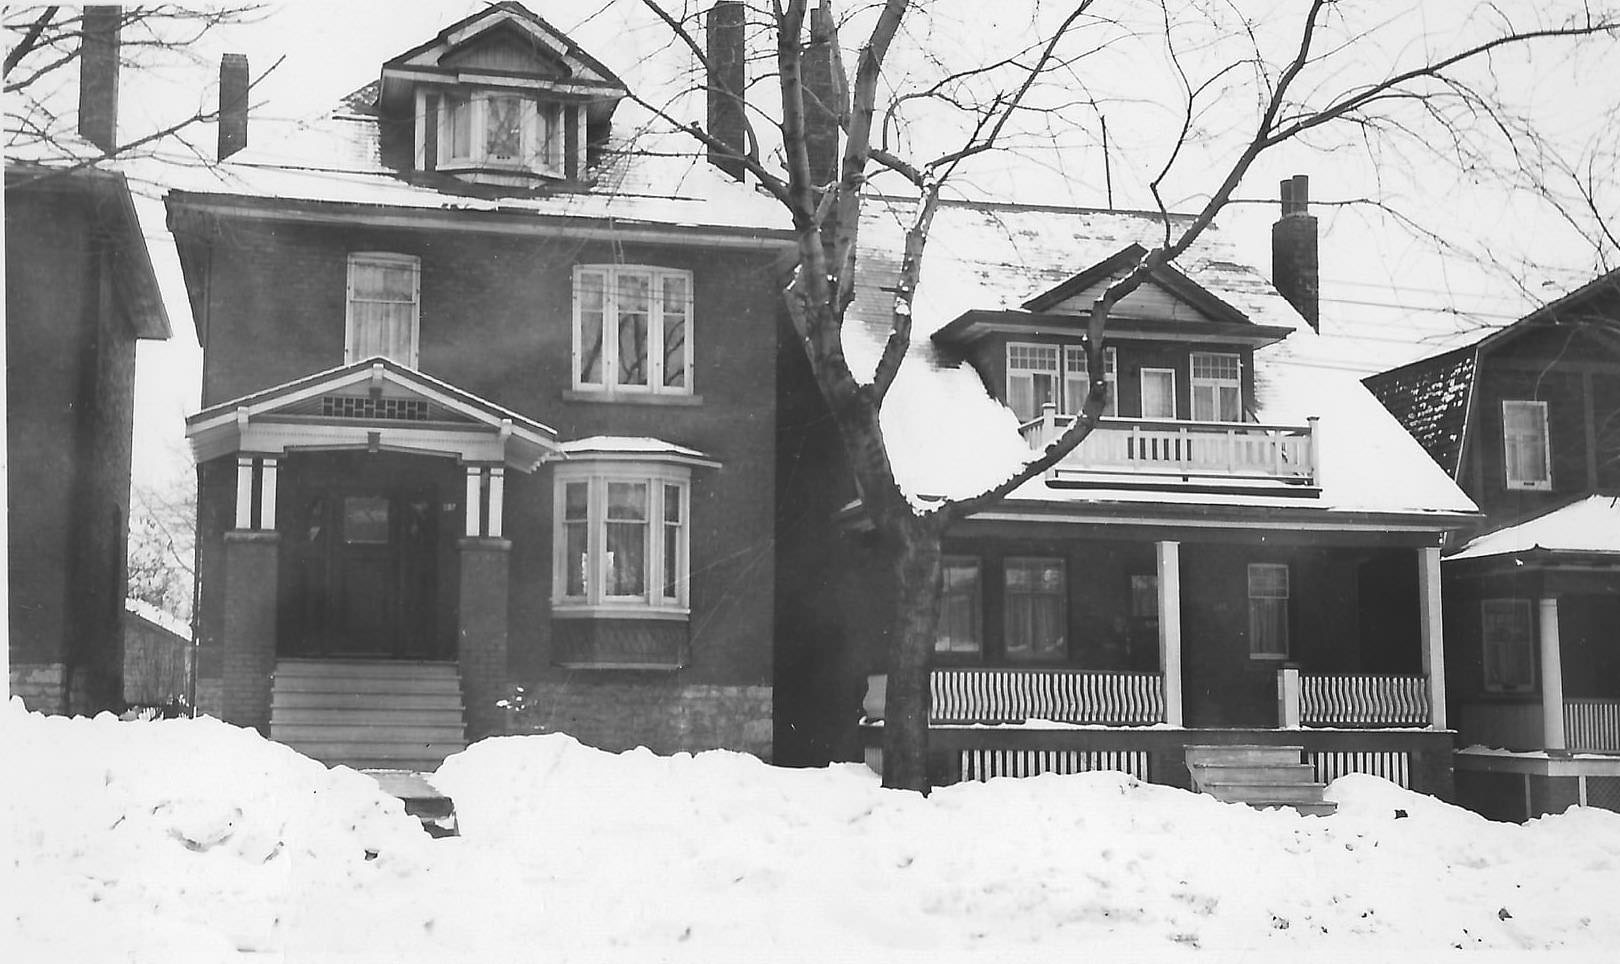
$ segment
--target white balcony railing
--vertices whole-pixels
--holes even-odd
[[[931,723],[1009,723],[1035,719],[1078,724],[1109,725],[1146,725],[1165,721],[1163,682],[1161,674],[1083,670],[1060,668],[940,668],[930,672]],[[865,710],[869,720],[882,718],[886,676],[869,676]]]
[[[1102,418],[1080,445],[1054,468],[1058,474],[1083,473],[1146,475],[1192,479],[1267,480],[1290,484],[1313,485],[1318,477],[1317,420],[1312,417],[1304,427],[1240,422],[1208,422],[1154,419]],[[1021,431],[1032,448],[1040,449],[1058,438],[1072,423],[1074,416],[1058,415],[1050,405],[1041,416],[1022,425]]]

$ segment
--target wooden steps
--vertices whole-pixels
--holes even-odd
[[[362,769],[432,771],[449,755],[465,748],[465,726],[459,672],[456,664],[443,662],[323,659],[278,661],[272,685],[270,737],[324,763]]]
[[[1336,805],[1323,799],[1324,785],[1315,781],[1312,768],[1302,762],[1303,747],[1296,746],[1239,745],[1190,745],[1185,748],[1186,761],[1195,790],[1212,795],[1222,801],[1246,804],[1257,808],[1289,807],[1303,814],[1327,816],[1336,810]]]

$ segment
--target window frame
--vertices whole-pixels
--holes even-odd
[[[1286,660],[1290,658],[1292,643],[1292,576],[1290,564],[1285,563],[1260,562],[1247,564],[1247,591],[1249,631],[1249,655],[1251,659],[1268,660]],[[1259,639],[1257,602],[1281,600],[1282,612],[1282,645],[1280,650],[1261,650],[1257,648]],[[1282,594],[1257,594],[1256,574],[1261,571],[1282,572]]]
[[[1509,490],[1550,491],[1552,487],[1552,466],[1550,454],[1549,404],[1544,400],[1502,399],[1501,404],[1504,487]],[[1516,477],[1513,457],[1514,440],[1532,438],[1524,433],[1514,433],[1510,431],[1509,416],[1510,405],[1536,413],[1535,423],[1538,427],[1543,471],[1541,478]]]
[[[1037,376],[1051,378],[1050,397],[1055,406],[1060,402],[1063,380],[1062,361],[1063,351],[1060,345],[1035,342],[1016,342],[1010,341],[1005,344],[1004,355],[1006,378],[1006,404],[1023,423],[1041,417],[1044,402],[1039,402],[1035,388]],[[1015,367],[1014,358],[1015,351],[1033,354],[1050,352],[1052,364],[1049,370],[1021,364]],[[1014,380],[1028,383],[1028,393],[1033,409],[1027,418],[1019,412],[1014,399]]]
[[[1035,379],[1038,375],[1052,378],[1051,399],[1058,414],[1069,415],[1078,414],[1089,386],[1089,372],[1083,344],[1008,341],[1004,348],[1005,392],[1004,402],[1024,423],[1041,417],[1042,404],[1036,404]],[[1117,349],[1106,345],[1104,353],[1104,379],[1109,387],[1108,401],[1101,417],[1118,417],[1118,372]],[[1053,367],[1048,370],[1014,364],[1014,351],[1052,353]],[[1014,397],[1014,380],[1027,381],[1033,410],[1027,418],[1018,412]],[[1077,382],[1084,385],[1074,397]]]
[[[646,462],[583,461],[557,466],[553,480],[553,510],[551,603],[554,616],[687,619],[690,609],[692,504],[690,468],[684,466]],[[642,592],[638,595],[609,595],[610,559],[608,549],[608,488],[611,482],[646,485],[646,506],[643,537]],[[586,484],[586,564],[581,595],[569,595],[567,580],[569,566],[568,527],[566,492],[571,483]],[[666,593],[669,529],[674,528],[674,595]],[[678,519],[666,517],[667,501],[673,492],[678,500]]]
[[[390,358],[412,369],[418,368],[421,315],[421,260],[418,256],[382,251],[353,251],[348,253],[346,265],[344,364],[351,364],[373,356],[356,354],[355,311],[355,267],[360,264],[382,265],[394,267],[409,266],[412,273],[412,293],[408,359]],[[393,304],[403,304],[403,302],[383,302]]]
[[[571,305],[572,320],[571,385],[573,390],[607,396],[622,395],[655,396],[694,396],[694,366],[695,284],[692,270],[649,265],[578,264],[573,267]],[[617,306],[620,275],[646,274],[648,280],[646,384],[618,383],[620,355],[618,311]],[[582,298],[583,278],[595,274],[602,278],[602,342],[600,356],[601,382],[585,382],[582,364],[584,359]],[[666,386],[665,324],[665,280],[680,279],[685,287],[684,314],[683,385]]]
[[[933,650],[936,657],[971,660],[983,657],[984,649],[984,565],[981,557],[972,555],[950,554],[944,556],[941,561],[942,579],[939,607],[940,611]],[[950,591],[950,584],[946,576],[949,569],[954,566],[960,568],[972,568],[974,575],[971,597],[969,601],[971,617],[971,646],[941,646],[945,641],[943,634],[945,612]]]
[[[1493,694],[1514,695],[1536,692],[1539,685],[1537,659],[1537,631],[1534,609],[1530,599],[1517,597],[1495,597],[1480,600],[1481,685],[1484,692]],[[1493,607],[1512,607],[1514,619],[1522,619],[1524,656],[1528,668],[1527,681],[1517,685],[1509,685],[1492,678],[1492,656],[1493,642],[1488,632],[1492,622],[1489,610]]]
[[[1067,559],[1062,556],[1007,556],[1002,561],[1002,656],[1008,663],[1031,664],[1059,664],[1067,661],[1069,656],[1068,598],[1069,594]],[[1058,624],[1061,630],[1058,651],[1053,653],[1042,653],[1036,648],[1034,640],[1030,640],[1029,653],[1015,653],[1011,644],[1013,638],[1014,596],[1055,596],[1059,602]],[[1060,575],[1058,590],[1052,591],[1014,591],[1009,584],[1010,575],[1015,568],[1021,565],[1044,566],[1054,563]]]
[[[1083,345],[1063,345],[1062,395],[1058,410],[1065,415],[1079,415],[1090,385],[1089,364]],[[1100,417],[1118,417],[1118,377],[1117,348],[1105,345],[1104,354],[1104,380],[1108,387],[1108,400]],[[1080,384],[1078,400],[1071,396],[1071,390]],[[1073,364],[1076,357],[1080,364]]]
[[[1190,416],[1193,421],[1224,423],[1242,422],[1244,412],[1242,384],[1243,380],[1243,361],[1241,353],[1194,351],[1189,353]],[[1200,376],[1198,372],[1200,360],[1210,361],[1215,359],[1228,360],[1235,366],[1236,373],[1232,378]],[[1230,389],[1235,393],[1237,418],[1229,420],[1219,418],[1221,411],[1221,393],[1223,388]],[[1208,388],[1212,390],[1211,398],[1214,406],[1213,418],[1200,418],[1199,388]]]
[[[1139,405],[1140,417],[1147,420],[1177,420],[1179,408],[1177,396],[1177,372],[1175,368],[1156,368],[1142,367],[1139,372]],[[1161,374],[1169,376],[1169,396],[1172,412],[1168,415],[1147,415],[1145,403],[1147,399],[1146,385],[1149,374]]]
[[[539,99],[516,90],[496,89],[465,91],[445,88],[439,97],[436,168],[447,170],[473,168],[499,172],[531,173],[549,177],[563,177],[565,172],[564,143],[564,105],[559,102]],[[491,159],[487,138],[491,100],[512,99],[519,101],[520,137],[522,143],[519,160],[513,161]],[[463,103],[467,112],[468,154],[456,154],[454,143],[455,114]]]

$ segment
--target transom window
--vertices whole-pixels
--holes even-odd
[[[1533,689],[1535,685],[1531,603],[1526,599],[1482,599],[1482,631],[1484,686],[1490,692],[1524,692]]]
[[[419,261],[416,257],[392,253],[358,252],[350,255],[348,261],[345,364],[376,356],[387,358],[413,368],[417,366],[419,311]]]
[[[1087,358],[1083,347],[1009,342],[1007,346],[1007,403],[1022,422],[1039,417],[1044,406],[1049,403],[1065,414],[1077,414],[1083,406],[1090,384]],[[1104,378],[1109,387],[1109,398],[1103,414],[1110,417],[1117,414],[1116,370],[1117,358],[1114,348],[1105,348]]]
[[[1510,489],[1551,490],[1548,434],[1548,405],[1544,401],[1504,400],[1502,404],[1504,449],[1505,486]]]
[[[441,101],[438,135],[438,166],[445,169],[460,166],[515,169],[562,177],[564,141],[561,104],[538,103],[532,98],[501,92],[447,93]]]
[[[1290,574],[1287,564],[1252,563],[1248,565],[1248,582],[1250,645],[1251,657],[1287,657],[1289,650],[1289,620]]]
[[[1008,557],[1004,564],[1004,644],[1008,660],[1060,660],[1066,657],[1066,567],[1063,558],[1030,558]]]
[[[1242,420],[1241,357],[1235,354],[1192,352],[1190,358],[1192,419],[1196,421],[1238,422]]]
[[[689,541],[689,478],[683,469],[662,466],[658,471],[593,470],[589,465],[559,467],[555,488],[554,574],[553,603],[558,610],[621,609],[684,613],[688,605]]]
[[[943,581],[935,649],[937,653],[978,654],[982,649],[982,589],[980,560],[974,557],[948,556],[943,561]]]
[[[691,394],[693,285],[689,271],[648,267],[608,265],[582,265],[574,270],[574,347],[573,380],[575,389],[674,394]]]

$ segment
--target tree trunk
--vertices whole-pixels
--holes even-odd
[[[895,591],[888,658],[888,684],[885,697],[883,749],[883,786],[927,793],[929,789],[927,766],[930,705],[929,669],[936,635],[942,567],[941,528],[933,519],[908,516],[890,530]]]

